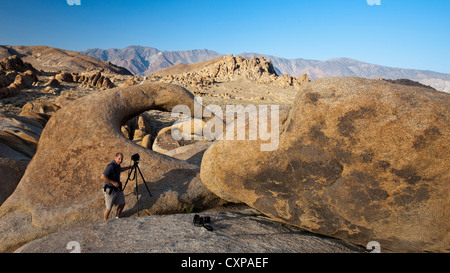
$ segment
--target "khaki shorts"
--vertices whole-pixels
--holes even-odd
[[[124,191],[120,191],[114,190],[111,188],[106,188],[106,191],[104,191],[105,199],[106,210],[107,209],[112,210],[113,205],[117,205],[124,204],[125,202],[125,198],[123,192]],[[111,193],[111,194],[108,193],[112,192]]]

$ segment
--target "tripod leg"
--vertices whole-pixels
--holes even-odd
[[[130,180],[131,174],[135,169],[134,167],[132,168],[130,168],[128,174],[128,176],[123,188],[122,191],[124,191],[126,186],[127,186],[128,181]],[[131,163],[130,162],[130,167],[131,167]],[[135,171],[135,175],[136,177],[136,173]]]
[[[137,215],[138,213],[138,217],[139,217],[139,213],[140,209],[139,204],[139,196],[138,185],[138,181],[137,181],[138,179],[136,173],[135,174],[135,180],[136,192],[136,196],[138,208]],[[136,166],[135,167],[136,169]]]
[[[152,195],[147,185],[146,186],[146,182],[140,169],[138,165],[137,168],[141,177],[146,188],[150,196],[152,197]]]

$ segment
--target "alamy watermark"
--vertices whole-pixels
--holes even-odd
[[[76,5],[81,5],[81,0],[66,0],[67,4],[71,6]]]
[[[77,241],[70,241],[69,243],[68,241],[66,248],[67,250],[71,250],[70,253],[81,253],[81,247],[79,242]]]
[[[368,243],[366,247],[367,250],[371,250],[370,253],[381,253],[381,246],[379,242],[375,241],[372,241]]]
[[[372,5],[370,6],[377,5],[381,5],[381,0],[366,0],[368,5]]]
[[[261,143],[261,151],[273,151],[278,148],[279,140],[279,105],[260,105],[257,107],[254,105],[249,105],[245,107],[241,105],[226,105],[225,116],[220,106],[216,105],[202,106],[202,97],[194,97],[194,106],[193,121],[191,118],[192,114],[190,108],[185,105],[177,105],[172,110],[171,117],[180,117],[181,113],[184,117],[175,122],[171,130],[172,137],[177,141],[182,140],[200,140],[204,139],[209,140],[260,140],[266,143]],[[210,118],[205,124],[203,121],[203,117]],[[224,117],[226,117],[227,124],[224,124]],[[245,124],[248,116],[248,126]],[[270,127],[269,124],[269,114],[270,116]]]

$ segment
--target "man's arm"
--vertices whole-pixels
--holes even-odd
[[[127,167],[122,167],[120,171],[122,172],[128,170],[132,168],[134,166],[129,166]]]
[[[119,187],[119,183],[110,179],[106,176],[103,174],[101,175],[101,179],[105,181],[110,183],[116,187]]]

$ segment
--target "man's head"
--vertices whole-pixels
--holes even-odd
[[[116,164],[120,165],[122,163],[123,159],[123,154],[119,152],[117,153],[116,154],[114,159],[116,163]]]

